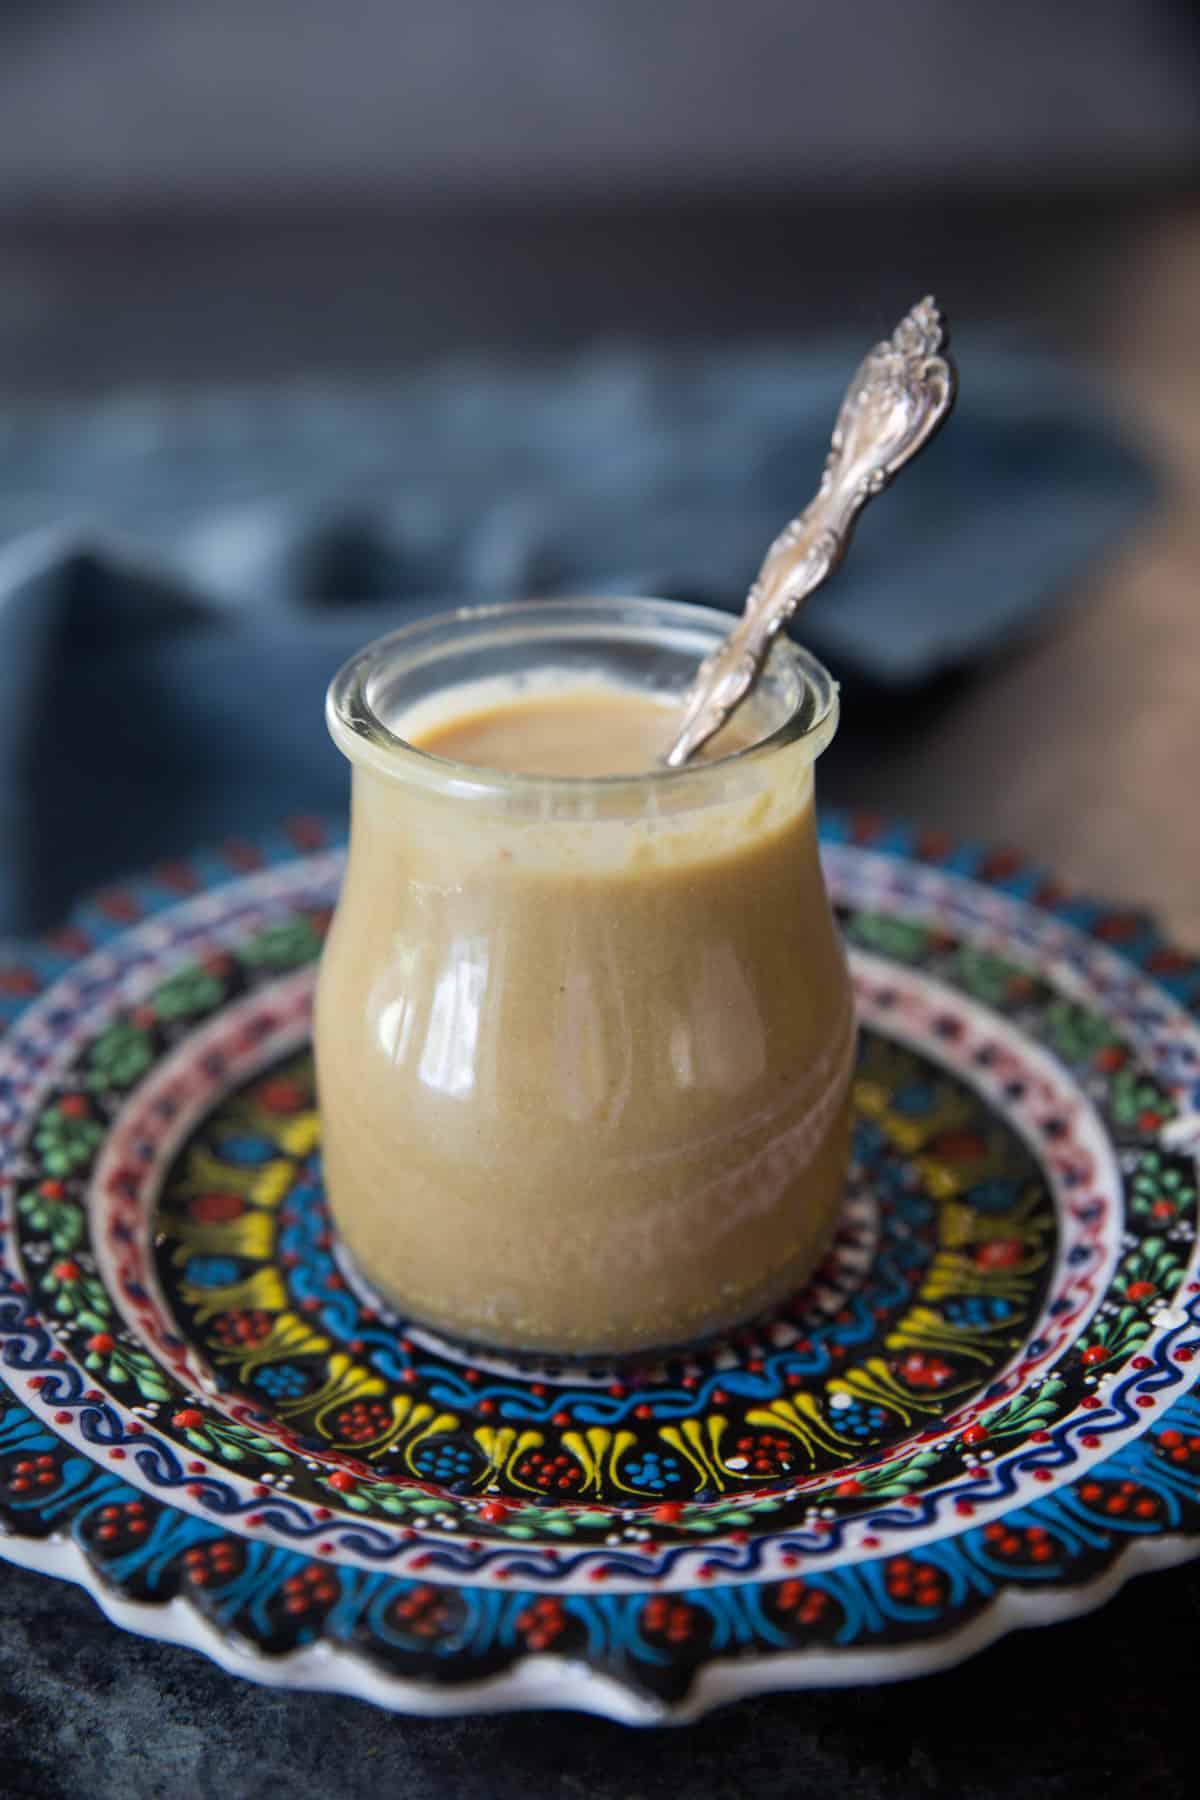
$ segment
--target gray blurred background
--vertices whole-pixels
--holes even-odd
[[[1194,14],[1189,6],[1152,0],[1009,0],[1003,7],[952,0],[854,0],[843,6],[794,0],[445,0],[434,6],[387,0],[9,0],[4,10],[2,198],[7,207],[273,203],[362,192],[386,199],[635,197],[650,189],[935,182],[1131,180],[1185,164],[1197,151]]]
[[[919,288],[936,285],[954,310],[1026,318],[1077,335],[1095,324],[1097,286],[1192,189],[1200,161],[1200,29],[1188,0],[1008,0],[850,0],[504,0],[5,0],[0,10],[0,380],[15,393],[167,377],[376,366],[451,344],[571,342],[598,333],[749,332],[864,320],[871,332]]]

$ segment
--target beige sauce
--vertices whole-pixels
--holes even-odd
[[[633,1350],[674,1343],[745,1317],[795,1288],[825,1251],[840,1202],[848,1149],[848,1088],[854,1031],[846,967],[820,876],[808,754],[798,745],[769,754],[724,800],[669,816],[538,822],[356,767],[350,868],[320,975],[316,1036],[327,1182],[338,1227],[370,1279],[419,1320],[492,1344],[555,1351]],[[671,715],[650,698],[584,688],[445,717],[412,739],[434,755],[494,768],[557,776],[648,771],[670,739]]]
[[[495,770],[552,776],[593,777],[638,774],[652,770],[670,745],[676,710],[671,704],[657,703],[636,693],[598,688],[510,702],[461,715],[414,736],[416,746],[439,756]],[[746,747],[752,736],[733,721],[699,753],[703,761]]]

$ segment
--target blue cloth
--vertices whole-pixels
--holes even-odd
[[[321,698],[330,673],[361,642],[413,616],[468,601],[591,589],[700,599],[736,610],[770,537],[813,491],[857,343],[807,355],[775,346],[707,353],[610,349],[552,364],[459,361],[432,366],[366,390],[320,386],[114,402],[91,410],[0,419],[0,922],[1,934],[50,924],[80,892],[145,863],[233,833],[253,833],[298,810],[340,811],[346,772],[325,738]],[[1154,491],[1146,465],[1094,412],[1087,390],[1055,363],[1005,346],[961,344],[962,398],[946,432],[864,518],[848,565],[803,614],[802,636],[842,674],[902,688],[1009,641],[1127,528]]]

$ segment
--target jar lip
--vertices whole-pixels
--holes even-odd
[[[763,738],[721,757],[672,768],[661,766],[631,774],[580,776],[494,770],[445,757],[411,743],[389,727],[373,708],[368,695],[369,678],[387,659],[444,641],[469,641],[469,633],[528,622],[547,633],[557,619],[560,628],[575,622],[590,627],[619,610],[639,613],[665,627],[718,626],[721,636],[730,630],[734,616],[711,607],[641,596],[612,595],[513,601],[457,608],[429,615],[368,642],[339,668],[327,690],[326,717],[333,740],[352,763],[364,762],[392,779],[414,779],[482,798],[520,792],[556,792],[578,796],[590,790],[611,794],[623,788],[639,791],[668,782],[676,792],[711,781],[715,775],[755,764],[787,747],[805,744],[813,761],[833,738],[839,715],[839,685],[816,657],[784,636],[777,639],[770,656],[786,658],[800,676],[803,698],[785,720]]]

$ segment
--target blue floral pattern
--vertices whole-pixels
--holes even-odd
[[[902,1673],[912,1645],[933,1646],[943,1662],[1003,1627],[1002,1595],[1074,1595],[1167,1535],[1200,1544],[1200,1292],[1195,1253],[1198,1151],[1200,964],[1165,947],[1146,922],[1063,896],[1018,862],[917,840],[885,822],[826,820],[830,870],[850,941],[897,970],[895,1004],[904,1004],[906,970],[1036,1033],[1102,1118],[1124,1206],[1108,1281],[1056,1349],[1074,1267],[1086,1281],[1093,1188],[1070,1163],[1071,1120],[1045,1116],[1038,1125],[1061,1219],[1081,1215],[1034,1332],[1030,1293],[1018,1291],[1040,1210],[1027,1173],[995,1173],[996,1136],[978,1116],[947,1121],[928,1143],[914,1142],[937,1105],[937,1073],[890,1058],[885,1033],[864,1072],[857,1175],[877,1209],[851,1259],[865,1270],[822,1302],[772,1320],[770,1337],[638,1380],[486,1367],[381,1321],[388,1348],[359,1338],[366,1301],[335,1278],[295,1066],[267,1075],[261,1116],[210,1135],[231,1182],[196,1190],[196,1239],[167,1272],[207,1337],[200,1360],[222,1348],[223,1402],[193,1388],[167,1340],[144,1350],[133,1323],[152,1296],[132,1279],[120,1300],[105,1291],[92,1247],[87,1184],[98,1134],[139,1076],[129,1059],[90,1053],[114,1017],[85,959],[92,943],[122,948],[128,919],[161,915],[171,941],[153,998],[120,1041],[148,1042],[157,1067],[215,1007],[243,1001],[318,936],[337,868],[310,879],[298,930],[239,892],[220,860],[134,885],[119,908],[84,908],[69,937],[0,967],[0,1007],[17,1025],[0,1047],[0,1144],[34,1145],[49,1160],[23,1174],[9,1229],[24,1265],[0,1255],[0,1510],[6,1555],[57,1532],[77,1547],[88,1580],[148,1605],[186,1596],[218,1634],[265,1651],[261,1674],[315,1641],[374,1664],[404,1703],[407,1681],[488,1682],[543,1650],[598,1669],[663,1710],[682,1703],[705,1661],[733,1657],[748,1689],[765,1660],[784,1656],[790,1681],[828,1680],[828,1655],[887,1652]],[[912,1331],[901,1298],[932,1281],[938,1326],[875,1363],[869,1352],[884,1255],[893,1258],[893,1330]],[[65,1076],[42,1074],[73,1018],[62,1001],[39,1024],[38,995],[70,967],[78,1006],[98,1019]],[[1053,991],[1058,969],[1099,947],[1112,961],[1094,1009]],[[179,896],[224,881],[227,945],[214,952]],[[1006,955],[982,954],[962,936],[976,894],[991,937],[1006,919]],[[950,1529],[933,1524],[948,1441],[959,1459]],[[1014,1385],[988,1359],[993,1336],[1037,1368]],[[268,871],[314,843],[312,824],[262,849]],[[247,1098],[219,1057],[205,1052],[214,1094]],[[271,954],[238,962],[237,909]],[[129,1385],[142,1360],[167,1400],[141,1400]],[[277,1208],[279,1264],[254,1219]],[[138,1164],[113,1170],[114,1192],[138,1195]],[[591,1531],[599,1548],[575,1575],[572,1544]],[[795,1488],[799,1521],[781,1533],[778,1502]],[[498,1539],[506,1543],[505,1581],[483,1578]],[[966,1067],[947,1015],[944,1059]],[[986,1360],[956,1394],[972,1344]],[[292,1496],[304,1476],[317,1483],[321,1505]],[[1039,945],[1049,923],[1064,934],[1052,958]],[[885,1017],[889,994],[872,987],[873,1018]],[[834,1427],[842,1448],[804,1445]],[[993,1080],[981,1050],[969,1080]],[[888,1439],[899,1406],[911,1422]]]

